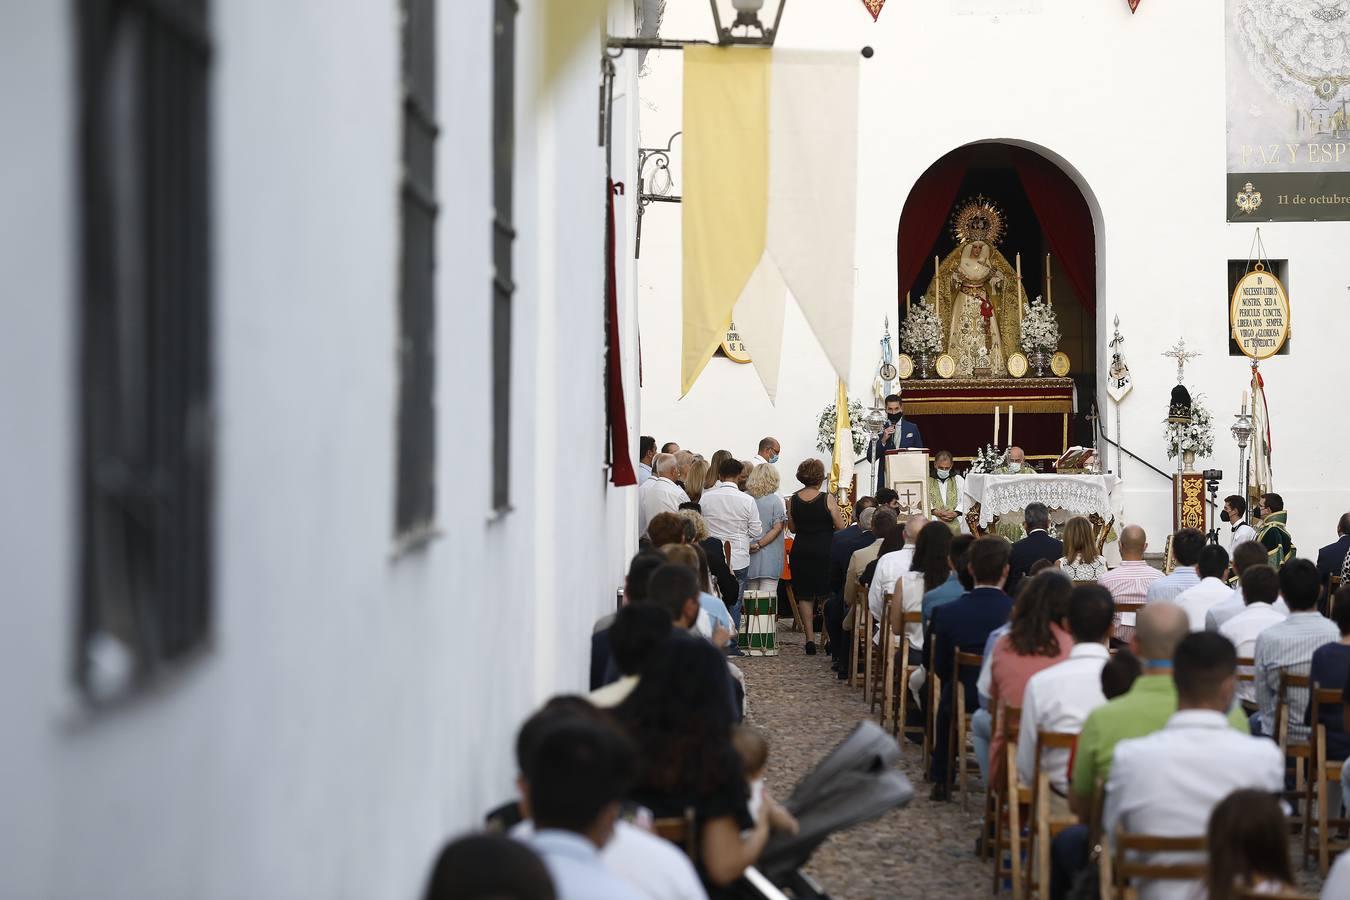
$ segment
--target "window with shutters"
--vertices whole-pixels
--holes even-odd
[[[79,302],[80,551],[78,623],[73,667],[76,684],[94,701],[113,699],[143,684],[203,646],[210,634],[212,581],[212,320],[210,256],[209,114],[212,49],[206,0],[83,0],[77,6],[80,109],[79,134],[81,284]]]
[[[492,373],[492,501],[495,510],[504,511],[510,507],[510,446],[512,335],[512,309],[514,289],[512,252],[515,236],[512,211],[514,147],[514,74],[515,18],[518,7],[515,0],[494,0],[493,104],[493,195],[492,250],[493,257],[491,369]]]
[[[437,150],[435,0],[401,0],[402,26],[402,120],[401,249],[399,288],[398,398],[395,532],[400,541],[415,543],[431,534],[435,512],[436,429],[435,366],[436,319],[435,298],[435,248],[438,205],[436,190],[436,154]]]

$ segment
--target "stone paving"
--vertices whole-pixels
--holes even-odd
[[[931,785],[923,779],[918,746],[907,743],[899,766],[915,787],[916,797],[910,805],[830,838],[816,851],[806,869],[835,900],[870,900],[874,898],[920,898],[927,900],[957,900],[992,897],[991,863],[978,859],[974,850],[985,795],[973,791],[969,810],[963,812],[960,802],[935,803],[927,799]],[[781,652],[777,657],[735,659],[745,676],[749,701],[747,721],[765,732],[771,745],[767,784],[777,797],[785,798],[800,779],[869,712],[860,691],[834,678],[827,655],[805,656],[802,635],[780,627],[777,636]],[[1294,852],[1294,870],[1301,889],[1315,896],[1321,880],[1301,867]]]

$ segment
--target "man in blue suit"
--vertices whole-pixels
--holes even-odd
[[[869,462],[878,462],[877,473],[877,490],[886,487],[885,451],[903,449],[915,449],[925,447],[919,428],[914,422],[903,420],[903,402],[900,394],[891,394],[884,399],[885,408],[888,424],[869,447],[867,458]]]
[[[1350,550],[1350,513],[1345,513],[1340,518],[1337,525],[1337,541],[1320,549],[1318,555],[1317,566],[1324,588],[1329,584],[1330,576],[1341,576],[1347,554]]]

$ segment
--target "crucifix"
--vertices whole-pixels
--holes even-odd
[[[1199,351],[1187,351],[1185,347],[1185,340],[1183,336],[1172,348],[1161,354],[1177,360],[1177,372],[1178,384],[1182,384],[1184,380],[1184,366],[1186,362],[1201,355]]]
[[[913,503],[917,496],[912,490],[907,489],[900,496],[903,500],[902,505],[902,509],[908,512],[913,512]]]

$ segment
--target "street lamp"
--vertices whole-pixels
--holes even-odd
[[[764,0],[709,0],[719,44],[724,45],[747,45],[772,46],[777,33],[786,0],[779,0],[772,26],[766,26],[761,20],[759,15],[764,5]],[[728,3],[734,13],[734,19],[728,14],[729,25],[724,28],[721,6]],[[739,34],[735,33],[737,29],[741,30]]]
[[[1246,461],[1246,453],[1249,441],[1254,429],[1252,425],[1252,416],[1247,413],[1246,397],[1244,396],[1241,411],[1235,417],[1235,421],[1229,431],[1239,447],[1239,467],[1238,471],[1240,496],[1246,501],[1248,493],[1248,469]]]

